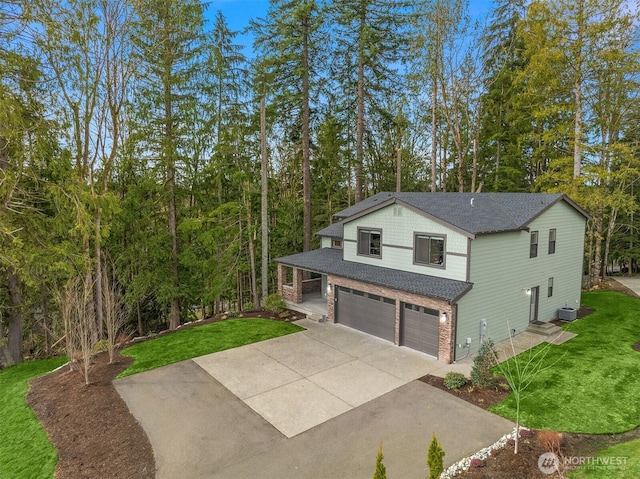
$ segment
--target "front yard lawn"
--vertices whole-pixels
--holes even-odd
[[[200,356],[300,331],[304,329],[292,323],[258,318],[247,318],[245,319],[232,319],[182,330],[148,341],[128,347],[122,351],[123,355],[133,357],[135,362],[117,377],[123,377]]]
[[[532,428],[595,434],[621,433],[640,426],[640,352],[634,350],[632,346],[640,340],[640,300],[609,291],[583,293],[582,303],[596,312],[568,325],[563,328],[579,335],[561,345],[552,345],[544,360],[546,364],[555,363],[552,367],[541,372],[534,380],[524,393],[521,403],[521,423]],[[489,410],[515,421],[515,402],[510,394],[505,400],[494,406]]]
[[[36,416],[27,404],[25,400],[28,390],[28,381],[32,378],[48,373],[65,362],[66,358],[53,359],[23,363],[0,371],[0,477],[4,478],[27,479],[45,477],[52,477],[57,460],[57,454]]]
[[[603,479],[636,479],[640,477],[640,439],[609,447],[599,452],[594,458],[584,465],[579,468],[568,473],[568,477],[572,479],[588,479],[592,478]]]

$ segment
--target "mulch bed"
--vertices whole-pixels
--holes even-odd
[[[109,358],[106,352],[92,357],[89,376],[90,384],[85,386],[84,376],[80,370],[71,371],[68,365],[48,375],[31,380],[27,401],[39,419],[58,453],[59,459],[55,473],[56,479],[128,478],[139,479],[155,478],[155,461],[152,448],[144,431],[113,386],[112,380],[130,365],[133,359],[116,353],[113,364],[109,364]],[[255,311],[236,314],[232,317],[257,317],[287,321],[293,321],[306,317],[301,313],[289,311],[277,316],[267,311]],[[180,330],[228,319],[230,315],[221,314],[207,320],[183,325]],[[167,331],[160,334],[172,334]]]
[[[31,381],[27,401],[43,425],[59,456],[55,474],[56,479],[130,478],[143,479],[155,477],[155,461],[152,449],[145,433],[111,383],[114,377],[130,365],[133,359],[117,355],[113,364],[109,364],[108,353],[100,353],[92,359],[89,377],[91,384],[85,385],[83,373],[79,370],[71,371],[68,365],[50,374]]]
[[[129,365],[132,359],[117,354],[114,364],[108,364],[108,354],[102,353],[93,358],[89,386],[85,385],[83,375],[78,371],[70,371],[68,365],[48,375],[32,380],[27,400],[42,423],[60,457],[56,470],[56,479],[130,478],[143,479],[155,477],[155,462],[153,452],[146,435],[113,386],[112,380]],[[549,450],[545,443],[545,437],[559,434],[552,432],[531,431],[531,437],[521,439],[519,453],[515,455],[511,446],[494,452],[480,467],[474,468],[457,477],[479,479],[522,479],[555,477],[542,474],[537,465],[538,457]],[[566,456],[587,457],[608,446],[640,438],[640,428],[626,433],[613,435],[560,434],[560,452]],[[502,400],[509,393],[502,388],[488,389],[466,386],[456,390],[449,390],[444,386],[442,378],[428,375],[422,381],[484,409]],[[234,317],[260,317],[290,321],[303,318],[303,314],[291,312],[279,317],[265,311],[243,313]],[[222,314],[205,321],[184,325],[181,329],[226,319]],[[580,307],[578,318],[592,312]],[[640,342],[633,347],[640,348]]]

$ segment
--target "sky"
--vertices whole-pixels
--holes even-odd
[[[231,29],[235,31],[240,31],[247,27],[250,19],[265,17],[269,6],[269,0],[208,0],[208,6],[205,15],[210,21],[214,18],[218,10],[222,11]],[[490,10],[492,4],[492,0],[469,0],[469,12],[473,18],[483,22]],[[250,35],[241,33],[236,38],[236,43],[245,46],[245,55],[252,56],[251,48],[252,40]]]

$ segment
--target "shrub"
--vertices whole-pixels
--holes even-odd
[[[537,441],[546,451],[553,452],[560,450],[561,437],[560,433],[554,431],[545,430],[537,432]]]
[[[380,442],[379,448],[377,452],[375,472],[374,473],[373,479],[387,479],[386,473],[386,469],[383,463],[384,456],[382,450],[382,442]]]
[[[484,467],[485,464],[483,460],[478,458],[472,458],[470,461],[470,467],[473,468],[477,468]]]
[[[255,304],[252,302],[247,302],[242,306],[242,310],[245,311],[251,311],[255,309]]]
[[[467,381],[466,377],[463,374],[454,372],[449,372],[446,374],[443,384],[449,389],[457,389],[465,385]]]
[[[427,460],[427,464],[429,468],[429,479],[438,479],[444,470],[444,464],[443,460],[445,455],[445,453],[436,437],[435,433],[433,433],[432,440],[428,450]]]
[[[497,382],[496,376],[492,373],[491,368],[497,364],[497,353],[493,339],[487,339],[482,342],[475,358],[474,358],[470,376],[472,383],[477,386],[487,388],[491,388],[496,386]]]
[[[108,343],[106,339],[101,339],[103,340],[100,340],[93,346],[92,351],[95,354],[101,352],[107,351],[109,348]]]
[[[280,314],[286,307],[286,303],[279,295],[274,293],[270,295],[265,298],[265,309],[269,310],[276,314]]]
[[[520,429],[519,431],[519,435],[521,439],[530,439],[534,436],[533,432],[527,429]]]

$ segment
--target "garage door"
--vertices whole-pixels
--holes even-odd
[[[418,350],[437,357],[438,353],[439,339],[438,335],[439,327],[439,311],[407,303],[402,303],[401,318],[401,333],[400,344],[410,348]]]
[[[338,292],[336,307],[336,322],[391,341],[395,340],[395,301],[392,299],[344,287],[338,287],[337,294]]]

